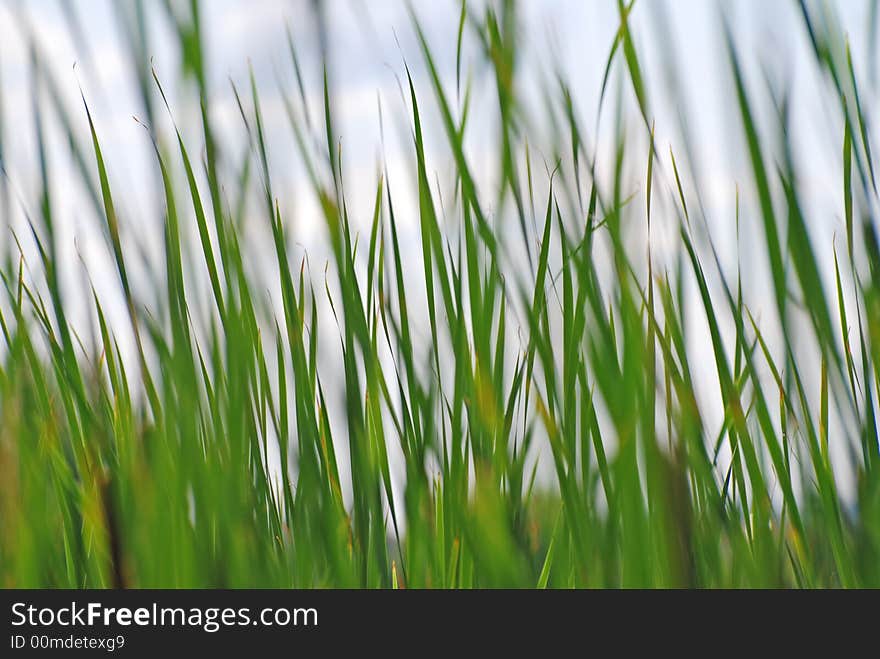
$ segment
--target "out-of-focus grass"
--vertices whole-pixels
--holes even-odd
[[[224,177],[210,105],[198,4],[184,10],[169,2],[167,15],[181,44],[182,74],[196,83],[201,133],[161,142],[150,132],[161,113],[175,114],[148,59],[149,39],[141,1],[119,5],[162,186],[163,266],[158,302],[139,299],[129,273],[136,247],[127,243],[110,162],[102,155],[102,130],[84,94],[82,109],[64,105],[46,62],[35,48],[32,70],[50,94],[33,94],[40,181],[38,198],[25,200],[31,235],[11,235],[0,312],[0,581],[4,586],[125,587],[577,587],[880,586],[880,468],[876,414],[880,367],[880,255],[876,238],[878,198],[868,110],[848,46],[801,4],[802,25],[840,121],[828,128],[841,146],[845,243],[813,244],[782,97],[770,124],[759,124],[736,44],[724,29],[732,86],[727,90],[750,171],[747,187],[762,234],[756,238],[771,275],[766,287],[776,318],[753,318],[739,273],[724,269],[707,231],[698,182],[686,180],[679,147],[656,144],[648,80],[628,21],[634,6],[619,0],[619,30],[612,36],[599,105],[603,106],[613,64],[621,66],[640,118],[597,140],[615,145],[614,162],[598,163],[564,77],[548,82],[542,104],[553,129],[555,170],[544,173],[517,83],[518,35],[514,2],[479,10],[463,4],[457,36],[455,98],[413,13],[422,61],[408,63],[401,83],[411,112],[412,177],[405,182],[378,175],[371,209],[347,205],[327,67],[323,71],[323,117],[308,116],[296,43],[289,41],[296,79],[284,88],[284,105],[333,255],[324,281],[291,254],[290,227],[273,189],[258,86],[253,79],[234,89],[250,148],[235,177]],[[128,322],[110,323],[109,302],[89,290],[97,352],[73,323],[58,272],[58,244],[45,125],[58,121],[107,238]],[[466,150],[471,84],[461,68],[464,36],[475,39],[496,86],[499,178],[491,190],[476,175]],[[250,265],[242,227],[243,214],[268,228],[281,297],[278,315]],[[445,139],[455,170],[454,197],[440,200],[425,146],[429,129]],[[395,186],[416,185],[419,255],[403,242]],[[708,422],[693,355],[713,362],[721,423]],[[673,257],[660,264],[637,238],[655,223],[671,236]],[[536,479],[535,455],[553,465],[549,484]],[[336,419],[327,402],[342,387],[344,415]],[[8,218],[14,201],[4,176],[0,208]],[[353,212],[372,218],[368,235],[353,229]],[[706,342],[690,335],[694,316],[709,327]],[[125,359],[118,340],[124,335],[134,343],[136,359]],[[25,262],[19,240],[36,244],[38,259]],[[416,88],[409,66],[425,69],[427,85]],[[840,479],[854,483],[855,501],[845,504]],[[89,134],[77,133],[74,112],[88,116]],[[327,304],[336,324],[320,324],[319,306]],[[323,344],[339,345],[338,359],[321,358]],[[439,110],[439,123],[423,123],[428,105]],[[403,455],[403,474],[395,474],[390,455]],[[833,280],[819,264],[834,257]],[[257,189],[259,204],[245,203],[248,189]],[[637,188],[626,172],[645,172]]]

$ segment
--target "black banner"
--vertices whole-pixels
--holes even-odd
[[[726,647],[743,638],[800,637],[801,641],[821,630],[830,631],[835,620],[851,631],[861,627],[866,609],[855,605],[855,596],[846,593],[734,592],[565,591],[441,591],[229,590],[47,591],[5,590],[1,596],[6,635],[0,648],[0,658],[40,652],[58,655],[76,652],[139,656],[143,653],[204,651],[240,654],[272,649],[317,651],[328,657],[362,645],[363,654],[420,654],[427,649],[461,653],[478,641],[498,651],[523,650],[530,647],[546,651],[580,648],[590,655],[600,641],[622,650],[637,645],[675,648],[708,635]]]

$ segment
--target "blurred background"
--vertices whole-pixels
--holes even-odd
[[[198,3],[170,0],[3,0],[0,4],[0,136],[2,223],[13,229],[0,235],[6,259],[33,261],[37,244],[29,237],[28,217],[39,214],[42,166],[47,172],[54,208],[59,271],[71,322],[85,328],[92,322],[87,281],[91,280],[112,323],[124,327],[126,315],[94,190],[93,164],[79,162],[75,144],[89,149],[88,124],[80,92],[88,102],[109,168],[136,295],[148,309],[160,286],[164,197],[149,132],[163,148],[173,148],[173,125],[151,74],[154,70],[194,161],[205,159],[199,107],[210,107],[225,203],[244,210],[249,267],[280,306],[268,225],[261,216],[250,223],[247,210],[262,203],[258,171],[248,163],[251,80],[259,93],[274,193],[289,229],[294,259],[306,258],[314,280],[321,282],[330,253],[325,229],[291,126],[291,116],[320,127],[323,121],[323,65],[326,61],[346,196],[354,227],[368,232],[377,177],[384,169],[394,190],[402,243],[412,247],[414,268],[419,268],[417,197],[406,65],[417,88],[430,99],[430,81],[414,28],[415,18],[422,25],[446,93],[460,104],[465,91],[471,96],[466,151],[480,186],[492,191],[500,176],[497,90],[480,43],[465,25],[459,49],[460,2],[221,0]],[[772,299],[748,160],[738,116],[723,25],[729,27],[766,141],[774,148],[776,115],[783,108],[812,241],[825,246],[844,240],[841,158],[842,122],[827,73],[818,68],[803,15],[810,14],[815,29],[837,44],[848,43],[866,109],[875,107],[878,90],[878,2],[869,0],[797,2],[674,0],[641,0],[632,7],[629,22],[640,57],[651,116],[643,118],[620,56],[606,69],[621,20],[617,1],[527,0],[517,5],[517,91],[528,125],[537,199],[544,198],[555,161],[569,156],[566,120],[556,101],[563,80],[600,179],[614,180],[616,143],[624,134],[634,152],[648,153],[645,130],[625,130],[650,120],[661,159],[674,144],[685,191],[699,200],[700,229],[713,242],[722,266],[732,272],[740,260],[747,304],[758,319],[767,310],[768,338],[773,339]],[[440,199],[453,197],[455,169],[435,102],[421,103],[430,175]],[[699,388],[709,428],[721,422],[718,388],[710,359],[704,318],[692,313],[691,347],[708,386]],[[659,200],[649,241],[657,262],[663,264],[664,246],[675,242],[676,223],[663,221],[664,201]],[[629,162],[623,174],[627,195],[644,195],[644,162]],[[195,306],[209,309],[208,281],[195,276],[187,285],[206,294],[190,298]],[[825,277],[833,277],[833,250],[816,252]],[[517,232],[510,207],[495,209],[488,209]],[[122,353],[134,360],[132,339],[120,332]],[[332,309],[322,304],[323,327],[333,327]],[[469,2],[469,11],[480,16],[483,2]],[[334,341],[323,341],[320,350],[334,352]],[[202,165],[195,174],[204,187]]]

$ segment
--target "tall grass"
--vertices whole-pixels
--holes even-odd
[[[19,203],[27,216],[29,235],[9,229],[0,316],[0,581],[7,587],[775,587],[880,586],[880,459],[877,420],[880,377],[880,247],[877,240],[878,197],[865,78],[829,18],[804,1],[797,13],[836,120],[825,127],[839,148],[844,233],[833,243],[816,241],[784,95],[769,118],[760,113],[733,36],[719,27],[731,83],[724,93],[736,116],[735,138],[749,169],[724,218],[709,218],[688,144],[659,144],[649,80],[629,20],[638,7],[618,0],[618,25],[609,47],[597,109],[617,114],[590,140],[569,82],[562,75],[542,80],[541,131],[518,79],[521,31],[514,2],[461,7],[459,28],[442,47],[456,52],[456,83],[445,78],[416,14],[410,14],[420,58],[400,63],[400,87],[409,113],[410,178],[398,181],[380,167],[370,207],[352,208],[345,191],[344,145],[336,131],[332,67],[322,58],[322,115],[309,114],[298,44],[290,37],[291,79],[281,81],[294,155],[305,171],[331,256],[325,271],[301,256],[279,195],[255,77],[232,83],[248,148],[243,162],[231,163],[218,142],[198,3],[168,3],[164,17],[179,41],[183,72],[197,91],[199,125],[161,135],[154,127],[178,114],[151,62],[143,2],[120,3],[145,129],[161,184],[161,269],[148,269],[119,200],[127,197],[102,149],[106,135],[88,94],[73,108],[57,92],[56,70],[31,41],[38,174],[37,197],[18,199],[4,159],[3,213]],[[99,218],[116,281],[79,287],[90,309],[82,326],[68,292],[80,283],[60,280],[58,204],[47,137],[48,123],[66,139],[91,211]],[[496,177],[478,170],[468,150],[472,92],[464,41],[493,80]],[[727,216],[761,249],[747,256],[770,274],[760,290],[771,304],[757,317],[738,263],[729,268],[713,237]],[[449,191],[441,195],[427,144],[442,141],[454,175]],[[256,225],[269,232],[271,250],[254,252],[247,236]],[[414,213],[400,211],[401,189],[416,199]]]

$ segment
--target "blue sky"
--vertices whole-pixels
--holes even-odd
[[[631,18],[662,153],[672,144],[680,152],[684,139],[677,112],[683,110],[695,153],[685,181],[703,194],[707,221],[726,267],[735,265],[734,197],[739,184],[746,227],[755,211],[720,26],[722,13],[728,18],[765,125],[771,125],[768,87],[790,93],[793,144],[809,198],[804,200],[813,240],[826,246],[843,232],[839,160],[842,122],[827,93],[828,79],[813,66],[796,2],[785,0],[638,0]],[[25,27],[29,25],[57,80],[81,136],[88,132],[78,95],[79,82],[91,104],[122,214],[127,245],[158,255],[163,213],[155,189],[158,175],[146,132],[131,116],[144,118],[113,0],[71,0],[69,5],[84,30],[81,42],[73,36],[58,0],[0,0],[0,66],[3,92],[5,169],[24,206],[34,212],[37,169],[31,77]],[[397,85],[407,60],[422,96],[429,156],[442,191],[451,181],[451,162],[437,118],[406,3],[396,0],[330,0],[326,5],[337,120],[345,163],[346,185],[356,223],[368,221],[379,163],[384,163],[396,187],[404,241],[416,240],[410,163],[409,108]],[[230,80],[246,90],[249,66],[255,73],[268,133],[273,184],[301,252],[308,252],[318,273],[326,250],[323,229],[297,156],[277,82],[292,88],[293,80],[284,31],[288,24],[303,60],[312,117],[320,117],[320,91],[311,3],[304,0],[212,0],[202,3],[214,113],[223,149],[237,159],[245,145]],[[596,110],[603,69],[619,20],[616,1],[526,0],[522,4],[522,95],[529,101],[536,135],[550,134],[537,81],[558,62],[572,87],[578,112],[600,152],[613,148],[614,113],[607,111],[596,131]],[[114,295],[114,267],[57,127],[47,120],[53,191],[59,221],[59,246],[71,300],[83,299],[81,258],[100,293]],[[177,78],[179,55],[158,2],[145,2],[153,40],[148,50],[184,134],[199,138],[193,89]],[[476,111],[468,135],[468,156],[486,188],[491,188],[496,166],[492,83],[480,65],[475,43],[466,42],[465,66],[472,76]],[[849,36],[867,107],[876,107],[877,78],[869,62],[880,55],[868,52],[869,1],[807,2],[828,25],[833,14],[839,18],[841,33]],[[411,3],[424,27],[449,93],[455,89],[455,44],[459,5],[457,0]],[[761,259],[745,263],[756,314],[771,299],[760,292],[769,275]],[[679,96],[669,85],[662,55],[670,52],[683,89]],[[756,238],[746,230],[742,245],[745,256],[762,253]],[[638,126],[630,90],[622,84],[630,126]],[[639,190],[644,173],[641,164],[629,174],[633,193]],[[167,116],[160,111],[154,131],[167,136],[171,127]],[[17,204],[11,223],[24,235],[24,216]],[[660,250],[665,239],[661,223],[651,238]],[[384,110],[385,144],[380,139],[378,101]],[[618,61],[611,81],[614,91],[624,72]],[[662,18],[669,27],[669,42],[658,28]],[[831,252],[821,254],[826,269],[832,267]],[[109,312],[122,319],[122,306]]]

